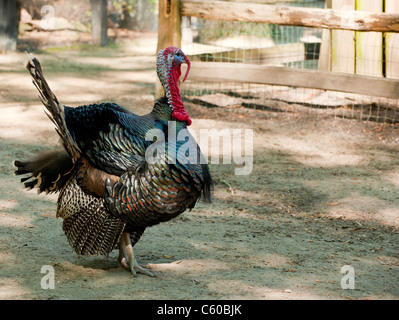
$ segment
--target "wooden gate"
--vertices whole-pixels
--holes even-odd
[[[372,32],[364,32],[337,30],[330,30],[326,29],[323,33],[322,48],[323,53],[319,62],[319,69],[324,70],[377,77],[384,77],[394,79],[399,79],[399,35],[394,33]],[[355,10],[381,13],[383,12],[396,14],[399,13],[399,1],[395,0],[328,0],[326,6],[333,9],[340,10],[349,14]]]
[[[189,79],[198,81],[255,83],[320,89],[347,92],[395,99],[399,99],[399,80],[383,77],[384,72],[377,71],[377,66],[369,67],[359,55],[362,51],[362,44],[375,32],[388,42],[397,41],[399,30],[399,14],[383,12],[368,12],[360,10],[345,10],[292,7],[250,3],[215,1],[171,0],[159,0],[158,38],[158,49],[173,45],[181,47],[181,16],[218,20],[257,22],[271,24],[323,28],[329,32],[331,38],[322,50],[331,50],[331,61],[321,61],[319,70],[296,69],[283,67],[262,66],[234,63],[206,62],[193,62]],[[357,60],[353,55],[354,68],[346,66],[344,70],[339,55],[346,41],[339,41],[343,36],[336,32],[344,32],[357,33],[360,40],[357,46],[350,44],[353,48],[354,55],[358,53]],[[398,74],[397,64],[398,56],[397,52],[387,51],[384,56],[391,59],[382,67],[382,53],[376,65],[380,65],[389,77],[396,78]],[[397,9],[396,0],[392,0],[392,10]],[[332,5],[337,4],[342,0],[333,0]],[[381,53],[383,44],[375,50]],[[157,86],[157,95],[160,95],[160,86]],[[390,0],[384,0],[389,5]],[[349,33],[345,37],[350,38]]]

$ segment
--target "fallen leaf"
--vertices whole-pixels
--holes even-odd
[[[342,204],[343,203],[338,202],[336,203],[330,203],[329,206],[334,206]]]

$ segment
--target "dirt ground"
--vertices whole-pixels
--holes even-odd
[[[169,222],[148,229],[135,248],[139,263],[148,264],[159,277],[153,278],[140,274],[135,279],[116,262],[117,252],[112,252],[108,258],[98,257],[80,258],[75,255],[62,231],[62,220],[55,217],[57,195],[37,195],[35,190],[26,191],[13,172],[12,160],[27,158],[43,150],[50,150],[59,144],[52,122],[47,119],[28,74],[23,66],[24,54],[0,55],[0,299],[374,299],[399,299],[399,127],[367,122],[260,111],[245,109],[212,109],[186,104],[194,124],[189,128],[194,131],[205,128],[252,129],[254,151],[253,170],[250,175],[239,176],[234,174],[235,164],[210,164],[215,184],[212,204],[199,203],[194,209]],[[104,101],[116,102],[140,114],[148,113],[153,105],[155,74],[154,68],[156,41],[154,35],[143,35],[116,47],[94,50],[74,48],[67,50],[44,51],[38,54],[48,82],[62,103],[73,106]],[[41,267],[50,265],[55,269],[54,289],[43,289]],[[350,265],[354,271],[354,289],[343,289],[341,267]]]

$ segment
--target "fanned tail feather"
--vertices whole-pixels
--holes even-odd
[[[57,192],[61,190],[70,178],[72,175],[74,166],[70,157],[65,151],[54,151],[50,152],[44,153],[30,161],[20,161],[16,160],[14,164],[17,168],[15,172],[16,175],[27,175],[20,180],[24,183],[25,187],[31,189],[37,186],[38,190],[38,193],[44,192],[48,193]]]
[[[33,83],[39,92],[39,97],[47,110],[46,114],[53,123],[55,124],[57,133],[59,134],[63,142],[65,148],[74,162],[79,158],[80,152],[79,148],[73,141],[66,127],[64,115],[64,106],[58,102],[57,98],[51,90],[44,77],[42,71],[41,66],[37,58],[33,57],[26,63],[26,67],[31,75],[33,80]]]

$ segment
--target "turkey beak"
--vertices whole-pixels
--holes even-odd
[[[190,61],[187,56],[184,55],[183,63],[186,63],[187,65],[187,69],[184,77],[183,82],[185,81],[188,75],[190,69],[190,65],[191,65]]]

